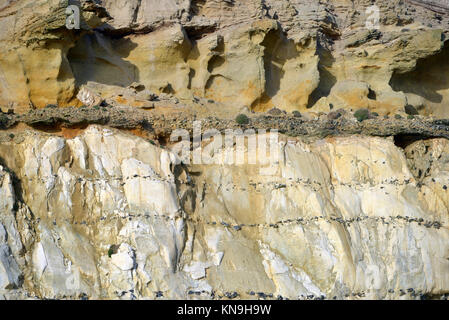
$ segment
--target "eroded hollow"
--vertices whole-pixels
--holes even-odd
[[[438,54],[418,60],[415,70],[405,73],[394,73],[390,81],[391,88],[396,91],[401,91],[407,94],[412,94],[423,100],[424,114],[432,114],[437,117],[449,117],[449,42],[446,41],[443,48]]]
[[[430,138],[422,135],[408,134],[399,134],[394,136],[394,142],[396,146],[400,148],[405,150],[407,147],[417,141],[424,140]]]
[[[67,58],[75,78],[75,83],[77,88],[90,81],[102,84],[124,87],[139,81],[139,75],[138,68],[124,59],[137,45],[127,38],[119,39],[114,39],[97,32],[91,34],[87,34],[80,39],[73,48],[68,51]]]
[[[319,45],[317,51],[320,58],[319,61],[318,69],[320,76],[320,81],[318,86],[312,93],[309,97],[307,108],[311,108],[317,103],[320,98],[329,96],[332,88],[337,82],[336,78],[330,71],[335,60],[330,51],[324,48]]]

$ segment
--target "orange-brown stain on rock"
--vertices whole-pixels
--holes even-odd
[[[82,126],[78,127],[69,127],[71,128],[65,127],[61,127],[61,132],[60,132],[63,137],[67,139],[72,139],[82,134],[84,131],[86,127],[87,126]]]

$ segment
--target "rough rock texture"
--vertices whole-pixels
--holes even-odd
[[[224,165],[219,151],[211,165],[176,165],[177,156],[166,148],[157,147],[145,139],[104,127],[90,126],[76,137],[68,139],[32,130],[23,131],[12,138],[2,132],[0,148],[1,167],[0,256],[0,291],[7,298],[27,297],[48,298],[217,298],[352,298],[411,298],[444,296],[449,290],[449,226],[447,183],[449,175],[448,139],[435,139],[412,143],[403,151],[389,138],[354,136],[311,141],[282,137],[274,150],[279,150],[280,161],[270,167],[262,163],[242,165]],[[203,149],[203,159],[207,159],[207,148]]]
[[[368,28],[366,23],[371,17],[365,10],[375,3],[370,0],[37,0],[0,0],[0,299],[445,299],[449,297],[449,125],[447,105],[449,101],[448,54],[449,1],[445,0],[411,0],[375,1],[380,10],[379,28]],[[178,154],[179,148],[169,137],[177,129],[194,136],[194,120],[201,120],[203,128],[224,134],[227,129],[279,129],[279,140],[253,150],[239,143],[213,148],[218,138],[189,146],[190,155]],[[81,29],[66,29],[66,6],[77,5],[81,10]],[[228,164],[229,156],[243,150],[244,164]],[[238,114],[246,123],[237,122]]]
[[[247,0],[225,1],[214,0],[114,1],[4,0],[0,4],[0,104],[20,112],[49,104],[82,105],[76,96],[84,84],[106,97],[118,96],[116,88],[138,83],[154,93],[168,93],[186,101],[202,97],[241,108],[245,107],[258,111],[266,111],[274,107],[289,111],[308,109],[327,112],[334,107],[349,109],[368,108],[380,114],[395,114],[409,104],[417,107],[423,115],[447,116],[448,81],[441,71],[447,68],[445,40],[448,29],[447,1],[410,0],[376,1],[380,11],[379,29],[368,29],[365,24],[370,18],[366,11],[373,1],[319,1],[291,0],[275,1]],[[80,30],[68,30],[65,26],[65,8],[69,3],[81,7],[82,21]]]

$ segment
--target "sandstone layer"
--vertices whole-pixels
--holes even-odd
[[[220,1],[216,0],[114,1],[5,0],[0,5],[0,105],[21,112],[51,104],[66,106],[83,104],[75,97],[86,86],[105,98],[114,98],[117,102],[140,105],[142,101],[126,101],[118,90],[137,82],[150,92],[172,94],[188,104],[198,98],[206,98],[239,108],[244,107],[257,111],[266,111],[274,107],[289,111],[301,111],[328,112],[334,107],[352,110],[367,108],[380,114],[395,114],[408,105],[415,106],[423,116],[447,117],[448,80],[443,75],[448,67],[446,59],[448,22],[447,3],[443,1],[377,1],[380,20],[377,28],[368,28],[370,1],[306,1],[302,0],[268,1],[254,0]],[[81,29],[67,29],[65,9],[70,4],[79,6],[81,10]]]

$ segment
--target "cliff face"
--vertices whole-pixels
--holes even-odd
[[[449,20],[447,1],[376,1],[380,9],[380,29],[366,29],[366,12],[372,1],[177,0],[118,1],[0,0],[0,105],[5,113],[0,113],[0,298],[219,299],[322,299],[398,299],[447,298],[449,291],[449,129],[446,106],[449,95],[447,28]],[[248,132],[247,144],[230,143],[211,148],[212,141],[187,145],[188,154],[180,164],[179,144],[169,137],[177,129],[186,129],[180,133],[196,138],[193,121],[203,119],[204,129],[216,129],[214,143],[228,129],[280,129],[278,140]],[[80,29],[67,30],[65,8],[72,3],[82,9]],[[243,164],[229,164],[227,155],[243,154]],[[366,118],[355,120],[353,111],[367,108]],[[247,114],[246,123],[233,121],[239,112]],[[257,148],[251,150],[250,139],[258,139]],[[261,139],[271,141],[264,149]],[[201,162],[191,161],[200,153]],[[259,162],[250,161],[257,154]]]
[[[178,166],[173,153],[132,135],[98,126],[91,126],[80,135],[70,139],[29,130],[22,131],[12,138],[5,133],[1,135],[0,156],[2,160],[0,230],[2,245],[0,281],[2,292],[8,297],[60,298],[64,297],[119,298],[220,298],[228,296],[251,298],[252,294],[293,299],[309,297],[320,298],[408,298],[443,295],[449,288],[449,249],[447,180],[449,176],[448,141],[442,138],[411,143],[404,152],[391,139],[361,136],[321,139],[305,142],[301,138],[277,143],[281,160],[266,173],[261,170],[267,167],[261,164],[233,166],[223,164]]]
[[[80,104],[75,95],[85,84],[105,97],[115,96],[117,88],[139,83],[155,93],[170,93],[187,103],[202,97],[226,104],[262,111],[276,107],[288,111],[309,109],[314,112],[328,112],[333,104],[348,109],[368,108],[380,114],[392,114],[403,111],[405,105],[413,105],[424,115],[446,116],[447,80],[437,75],[447,68],[445,40],[448,18],[447,13],[439,13],[448,6],[444,1],[378,1],[380,22],[379,29],[366,29],[366,21],[372,17],[366,12],[372,1],[262,1],[258,0],[242,1],[194,0],[176,1],[74,1],[81,9],[81,30],[67,30],[65,8],[70,2],[55,0],[23,1],[4,1],[0,8],[1,49],[0,62],[0,103],[21,112],[31,108],[55,104],[63,106]]]

